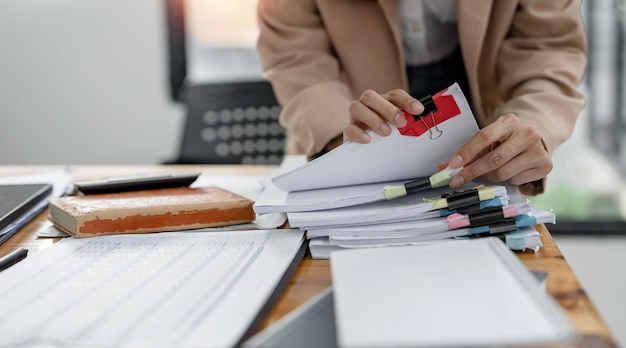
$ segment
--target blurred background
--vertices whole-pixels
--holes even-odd
[[[202,162],[204,153],[210,152],[225,162],[233,158],[242,163],[278,163],[282,154],[281,129],[275,125],[278,108],[261,79],[261,66],[254,47],[257,35],[255,12],[256,0],[89,0],[2,0],[0,8],[0,165],[45,164],[141,164]],[[588,99],[573,135],[554,155],[555,169],[548,177],[548,192],[532,199],[537,206],[556,211],[557,224],[549,227],[560,247],[621,345],[626,345],[626,300],[621,295],[626,288],[626,273],[622,267],[626,262],[626,166],[626,7],[623,0],[583,1],[582,11],[589,40],[589,67],[581,89]],[[253,104],[234,107],[231,111],[207,110],[208,101],[232,103],[221,91],[238,91],[243,83],[247,89],[234,99],[254,100]],[[185,149],[216,141],[214,145],[195,154]],[[241,139],[226,145],[221,139]],[[234,126],[223,126],[233,120],[239,123]]]

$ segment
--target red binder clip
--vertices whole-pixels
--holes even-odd
[[[460,114],[461,112],[452,95],[442,95],[448,90],[446,89],[432,96],[427,96],[420,99],[420,101],[424,106],[424,111],[418,115],[414,115],[407,112],[403,111],[408,124],[399,130],[402,135],[416,136],[420,136],[428,131],[430,135],[430,139],[438,139],[444,132],[437,126],[447,120]]]

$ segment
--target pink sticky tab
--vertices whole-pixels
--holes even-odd
[[[513,217],[519,215],[520,215],[519,212],[515,206],[508,206],[510,207],[506,207],[503,209],[504,211],[503,213],[505,218]]]
[[[464,227],[469,226],[470,222],[468,217],[464,215],[457,213],[453,213],[455,214],[452,214],[447,217],[448,225],[450,229],[455,229]]]

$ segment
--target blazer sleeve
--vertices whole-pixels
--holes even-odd
[[[499,88],[504,102],[496,112],[496,116],[514,112],[525,124],[532,126],[539,131],[549,154],[570,136],[579,113],[584,105],[584,99],[578,88],[585,70],[587,48],[584,28],[580,15],[580,1],[552,0],[528,0],[520,2],[514,16],[511,28],[500,49],[497,64],[497,71],[499,75]]]
[[[333,54],[333,48],[314,0],[260,0],[257,9],[260,32],[257,47],[264,70],[263,77],[271,83],[278,100],[282,107],[280,122],[287,130],[288,153],[305,153],[310,157],[322,151],[329,142],[342,134],[344,128],[349,122],[349,107],[352,97],[348,87],[342,80],[342,70],[339,62]]]

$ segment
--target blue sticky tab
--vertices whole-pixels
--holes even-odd
[[[525,214],[524,214],[513,217],[515,218],[515,223],[518,228],[530,226],[538,224],[537,223],[536,218],[533,216]]]
[[[451,210],[443,208],[439,210],[440,217],[446,217],[455,213],[456,213],[456,210]]]
[[[469,228],[468,235],[472,235],[476,234],[485,233],[489,232],[489,226],[487,225],[483,225],[485,226],[479,226],[471,228]]]
[[[489,207],[499,207],[503,205],[498,197],[495,198],[490,199],[483,201],[481,201],[480,206],[481,210],[482,209]]]
[[[508,232],[504,234],[505,238],[505,243],[510,249],[515,250],[522,250],[526,249],[526,241],[523,235],[520,231],[515,231],[511,232]]]

